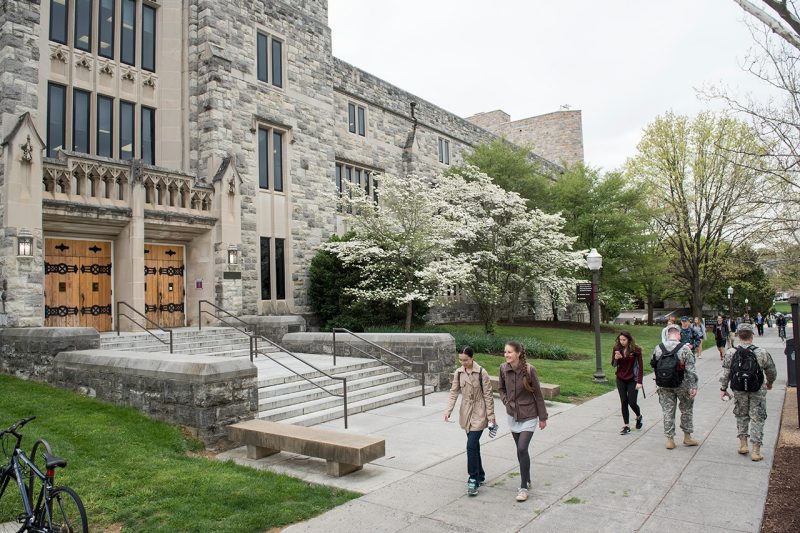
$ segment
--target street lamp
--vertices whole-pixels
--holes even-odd
[[[746,297],[744,301],[745,305],[745,310],[749,321],[749,310],[750,312],[749,299],[747,298]]]
[[[732,297],[734,290],[732,286],[727,287],[727,293],[729,301],[729,319],[733,320],[732,303]]]
[[[600,327],[599,312],[599,299],[598,288],[599,272],[602,266],[602,256],[593,247],[586,258],[587,266],[592,273],[592,297],[593,303],[592,310],[595,333],[596,363],[596,370],[593,377],[593,382],[598,383],[608,383],[602,368],[601,359]]]

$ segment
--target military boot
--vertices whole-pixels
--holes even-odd
[[[763,460],[763,457],[760,452],[761,445],[759,444],[754,443],[752,448],[751,459],[753,461],[759,461]]]
[[[686,446],[695,446],[699,445],[699,441],[693,439],[690,433],[684,432],[684,437],[683,444]]]
[[[745,455],[749,453],[747,438],[748,437],[740,437],[740,446],[737,453]]]
[[[667,437],[666,445],[666,449],[674,449],[676,446],[673,437]]]

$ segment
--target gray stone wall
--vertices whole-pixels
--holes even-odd
[[[285,316],[240,316],[242,320],[253,326],[253,331],[257,334],[263,336],[276,343],[280,344],[287,333],[306,332],[306,322],[304,318],[300,316],[287,315]],[[260,349],[263,344],[259,344]]]
[[[94,328],[58,328],[43,327],[39,328],[14,328],[0,329],[0,372],[20,378],[43,382],[51,382],[54,359],[59,352],[70,350],[80,350],[98,348],[100,343],[100,336]]]

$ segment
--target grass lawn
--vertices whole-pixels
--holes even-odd
[[[132,408],[114,406],[67,391],[7,376],[0,376],[0,426],[7,427],[19,419],[33,415],[38,417],[23,428],[23,447],[28,453],[38,437],[47,439],[56,455],[68,460],[68,468],[57,471],[56,482],[74,487],[84,502],[92,531],[101,531],[109,525],[122,526],[123,531],[170,532],[247,532],[264,531],[310,518],[358,496],[352,492],[310,484],[291,477],[253,469],[192,454],[203,450],[202,443],[182,436],[180,430],[168,424],[154,421]],[[12,521],[21,508],[18,492],[7,490],[0,503],[0,522]]]
[[[540,341],[565,346],[571,351],[587,357],[578,360],[558,361],[535,359],[528,361],[535,366],[542,382],[560,384],[561,394],[554,400],[566,402],[578,401],[600,395],[614,388],[614,369],[610,366],[611,350],[618,333],[601,333],[601,349],[603,370],[609,380],[609,384],[596,384],[591,381],[596,368],[595,357],[595,339],[593,331],[557,328],[502,325],[497,327],[497,336],[511,340],[520,337],[532,337]],[[649,368],[649,358],[653,348],[659,343],[662,327],[658,326],[614,326],[614,331],[629,330],[643,350],[645,373]],[[476,359],[491,375],[496,375],[504,359],[496,355],[484,354],[477,354]],[[452,332],[456,331],[483,332],[480,325],[462,325],[441,325],[443,329]]]
[[[780,302],[775,302],[774,305],[776,312],[780,312],[786,314],[791,314],[791,307],[788,301],[782,301]]]

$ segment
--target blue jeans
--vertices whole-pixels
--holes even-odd
[[[469,478],[480,482],[485,480],[485,473],[482,467],[482,463],[480,453],[480,447],[479,440],[484,430],[479,431],[471,431],[467,432],[467,457]]]

